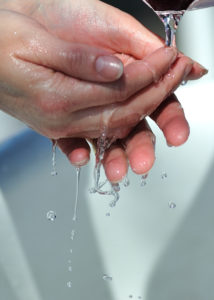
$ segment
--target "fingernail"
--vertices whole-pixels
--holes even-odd
[[[113,56],[101,56],[97,58],[95,65],[96,70],[100,75],[106,79],[111,80],[116,80],[120,78],[123,73],[123,63],[117,58]]]

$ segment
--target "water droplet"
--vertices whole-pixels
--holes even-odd
[[[164,171],[161,175],[162,180],[163,179],[167,178],[167,173],[165,172]]]
[[[142,299],[142,297],[140,296],[138,296],[138,299]]]
[[[70,288],[72,287],[72,282],[70,281],[67,282],[67,287]]]
[[[172,209],[176,208],[176,204],[173,202],[169,201],[168,206],[170,206],[168,207]]]
[[[181,83],[182,86],[185,86],[186,85],[188,81],[187,80],[183,80]]]
[[[57,171],[52,171],[51,174],[51,176],[56,176],[58,174]]]
[[[69,266],[68,269],[69,272],[72,272],[73,268],[72,270],[72,266]]]
[[[103,280],[108,281],[112,281],[112,277],[105,274],[103,276]]]
[[[56,213],[53,211],[48,211],[46,215],[47,219],[51,221],[55,221],[56,217]]]
[[[129,295],[130,300],[132,297],[133,299],[133,295]]]
[[[69,250],[71,254],[73,253],[73,249],[71,249]]]
[[[105,214],[107,215],[105,216],[110,217],[110,213],[109,212]]]
[[[71,240],[74,240],[75,232],[74,228],[71,232]]]
[[[126,175],[123,181],[123,183],[124,187],[128,187],[130,184],[130,183],[129,179]]]

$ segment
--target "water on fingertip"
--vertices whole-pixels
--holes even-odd
[[[143,174],[141,178],[144,180],[148,178],[148,173],[144,174]]]

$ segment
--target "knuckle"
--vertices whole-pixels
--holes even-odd
[[[60,53],[60,55],[64,58],[65,66],[65,67],[69,67],[72,71],[77,71],[83,67],[85,67],[85,66],[87,62],[87,58],[85,53],[79,48],[77,47],[71,50],[72,51],[67,50]]]

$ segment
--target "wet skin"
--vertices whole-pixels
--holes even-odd
[[[129,164],[137,174],[147,173],[155,161],[154,146],[154,137],[143,116],[148,115],[153,118],[163,132],[169,144],[177,146],[185,142],[189,134],[189,127],[179,103],[174,96],[168,97],[184,79],[197,79],[206,73],[205,69],[187,57],[176,53],[175,49],[165,49],[160,39],[146,29],[130,16],[118,10],[99,1],[89,0],[76,1],[72,0],[56,1],[25,1],[0,1],[1,27],[0,25],[2,50],[1,58],[4,66],[0,72],[1,87],[0,89],[1,101],[0,105],[1,109],[21,120],[40,133],[52,139],[58,139],[58,144],[73,165],[84,165],[89,161],[90,149],[86,139],[94,140],[99,137],[103,127],[107,127],[109,136],[117,136],[118,140],[107,152],[104,160],[104,164],[107,176],[111,181],[120,181],[125,175]],[[99,56],[118,57],[125,67],[123,73],[119,71],[107,78],[95,72],[94,66]],[[115,64],[119,64],[118,59]]]

